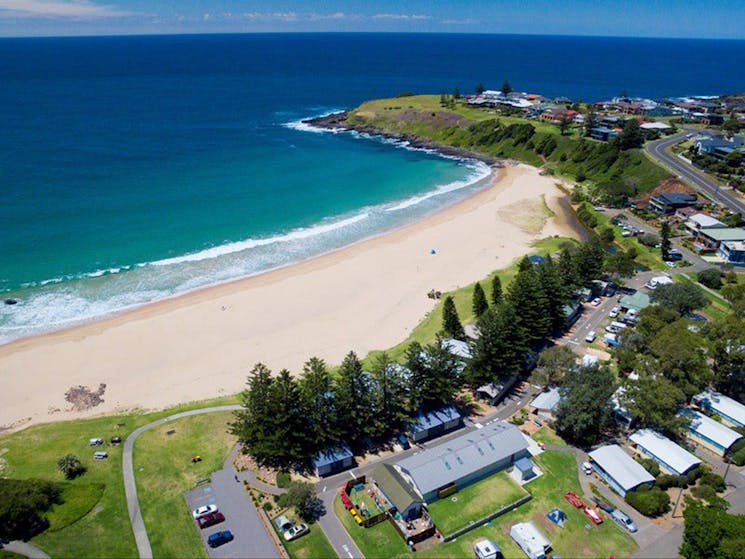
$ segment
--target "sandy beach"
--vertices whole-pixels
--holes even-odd
[[[555,178],[540,176],[536,168],[521,165],[501,170],[492,186],[467,200],[402,229],[299,264],[147,306],[110,319],[0,346],[0,428],[17,428],[33,423],[69,419],[134,408],[152,409],[239,392],[253,364],[260,360],[276,371],[283,367],[299,373],[303,362],[315,355],[337,364],[350,349],[363,357],[369,350],[390,347],[403,340],[436,303],[425,295],[432,289],[446,291],[471,283],[530,251],[532,241],[554,235],[576,236],[565,219]],[[106,385],[102,403],[88,411],[73,411],[64,394],[73,386],[84,385],[95,391],[102,382]],[[546,205],[557,215],[549,218]]]

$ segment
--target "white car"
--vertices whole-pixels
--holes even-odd
[[[633,234],[630,230],[626,229],[624,229],[621,234],[622,237],[631,237]]]
[[[284,532],[284,537],[287,541],[291,541],[299,537],[308,532],[308,527],[304,524],[299,524],[290,528]]]
[[[602,302],[600,298],[596,298],[591,301],[592,306],[599,306],[601,303]]]
[[[609,313],[609,316],[612,318],[616,318],[618,315],[620,311],[620,307],[616,306],[614,307],[613,307]]]
[[[591,331],[586,335],[585,340],[588,343],[593,343],[597,336],[595,331]]]
[[[197,519],[212,513],[217,513],[218,509],[216,505],[205,505],[193,510],[192,514],[194,519]]]

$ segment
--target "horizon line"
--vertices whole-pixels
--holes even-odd
[[[159,37],[192,36],[241,35],[442,35],[475,36],[553,37],[564,38],[635,39],[713,41],[745,42],[745,37],[667,36],[637,35],[599,35],[576,33],[542,33],[478,32],[424,31],[293,31],[220,31],[160,32],[88,34],[12,35],[0,35],[0,40],[7,39],[59,39],[82,38],[131,37]]]

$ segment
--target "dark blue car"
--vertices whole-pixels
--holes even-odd
[[[224,531],[220,531],[210,535],[207,540],[210,547],[215,548],[220,546],[233,540],[234,538],[233,534],[228,530]]]

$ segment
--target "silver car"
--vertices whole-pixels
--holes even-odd
[[[624,514],[620,509],[616,509],[610,514],[614,521],[632,533],[637,532],[638,528],[628,515]]]

